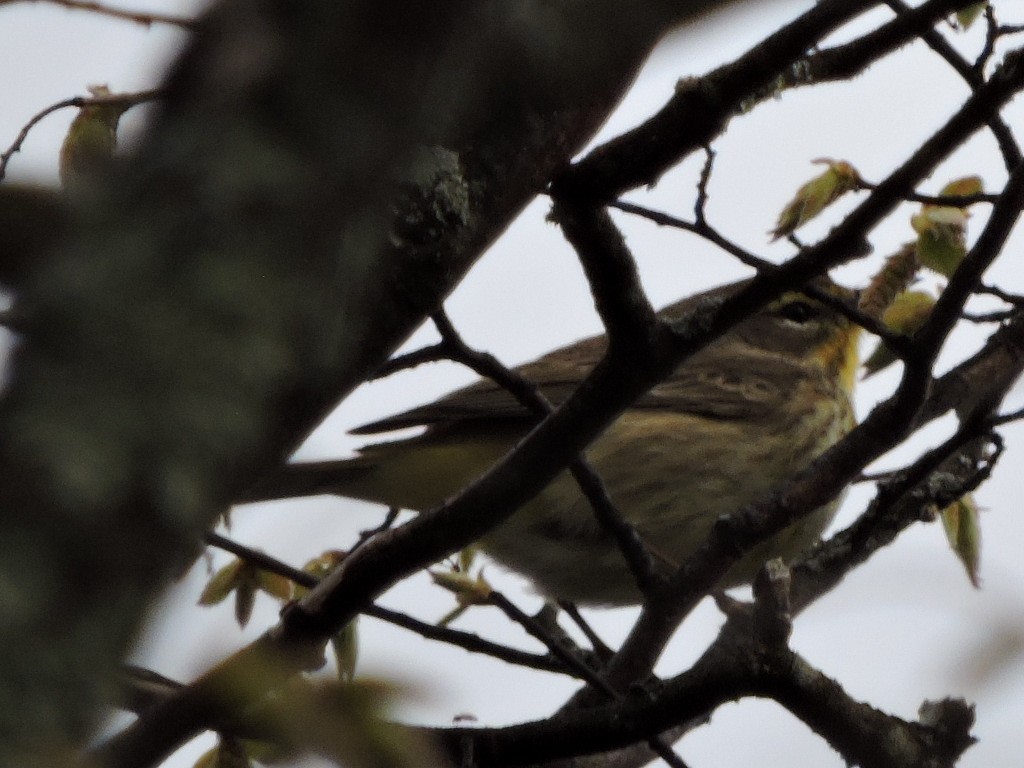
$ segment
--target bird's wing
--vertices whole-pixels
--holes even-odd
[[[433,402],[353,429],[351,434],[373,434],[411,427],[449,424],[459,422],[510,420],[528,422],[539,420],[535,413],[521,404],[514,395],[490,380],[484,379]],[[535,384],[546,398],[556,406],[565,400],[603,355],[605,347],[604,337],[594,337],[552,353],[515,369],[517,373]]]
[[[640,398],[631,408],[645,410],[664,410],[689,413],[715,419],[756,418],[769,415],[784,405],[789,396],[789,387],[777,383],[792,381],[796,372],[771,370],[778,366],[792,366],[776,358],[723,360],[714,347],[710,347],[686,362],[668,379]],[[506,390],[489,380],[483,380],[431,403],[353,429],[352,434],[373,434],[411,427],[503,421],[533,422],[539,418]],[[515,370],[534,384],[555,407],[564,402],[605,352],[604,337],[594,337],[550,354]]]
[[[714,420],[754,420],[774,416],[781,410],[790,408],[798,379],[804,374],[794,363],[775,356],[754,354],[722,356],[717,348],[711,347],[687,361],[669,378],[654,387],[631,407],[640,410],[661,410],[695,415]]]

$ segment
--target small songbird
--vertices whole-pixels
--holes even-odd
[[[612,501],[649,547],[661,569],[683,561],[705,540],[716,518],[755,501],[809,463],[851,429],[855,421],[851,396],[856,376],[858,327],[838,310],[796,290],[782,295],[677,367],[672,375],[639,399],[584,451],[605,484]],[[426,431],[411,438],[367,445],[354,459],[290,465],[256,489],[252,500],[318,494],[334,494],[419,511],[437,506],[493,466],[539,419],[496,383],[482,380],[431,403],[352,430],[356,434],[373,434],[422,425]],[[569,473],[564,471],[535,497],[478,543],[496,561],[529,578],[542,596],[590,605],[637,604],[642,597],[614,539],[603,529]],[[603,336],[581,340],[518,368],[555,405],[563,402],[601,358],[607,343]],[[720,587],[751,581],[763,561],[777,556],[789,560],[816,541],[835,514],[838,500],[818,510],[749,553],[728,572]],[[686,315],[700,301],[719,298],[737,290],[743,284],[731,284],[676,302],[659,313],[669,321]],[[850,301],[854,293],[822,278],[814,286],[838,298]]]

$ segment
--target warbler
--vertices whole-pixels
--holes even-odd
[[[716,518],[755,501],[809,463],[854,426],[851,396],[856,374],[858,327],[839,311],[796,290],[783,295],[680,364],[671,376],[638,400],[584,451],[605,484],[612,502],[650,548],[659,567],[680,563],[704,542]],[[368,445],[354,459],[291,465],[254,494],[254,499],[330,493],[420,511],[436,506],[486,471],[539,420],[499,385],[484,379],[436,401],[352,430],[356,434],[374,434],[423,425],[425,431],[416,437]],[[604,530],[569,472],[564,472],[478,544],[493,559],[528,578],[543,596],[589,605],[635,604],[643,598],[615,540]],[[554,404],[563,402],[605,352],[606,341],[601,335],[561,348],[517,369]],[[723,588],[752,580],[763,561],[775,557],[791,559],[818,539],[834,515],[838,501],[820,509],[751,552],[733,567],[720,584]],[[665,307],[659,315],[669,320],[681,319],[700,302],[724,297],[742,284],[729,284]],[[815,285],[836,297],[851,299],[852,293],[823,278]]]

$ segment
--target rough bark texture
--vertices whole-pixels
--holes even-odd
[[[0,411],[0,648],[0,764],[23,764],[45,744],[48,755],[79,742],[98,717],[109,678],[146,604],[168,573],[192,554],[200,535],[229,500],[290,452],[310,427],[387,356],[446,295],[483,249],[599,125],[663,30],[715,4],[662,1],[629,8],[617,2],[438,2],[387,8],[375,0],[319,0],[298,4],[259,0],[226,0],[210,10],[169,78],[165,102],[140,148],[74,212],[80,225],[57,242],[20,294],[26,324]]]

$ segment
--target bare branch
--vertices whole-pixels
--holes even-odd
[[[549,720],[501,728],[439,729],[432,731],[456,763],[468,745],[479,764],[507,766],[528,765],[582,754],[605,753],[702,716],[723,704],[747,696],[764,696],[776,700],[822,735],[851,764],[878,766],[882,768],[929,768],[936,765],[951,765],[973,741],[968,733],[974,719],[966,705],[948,704],[934,718],[932,709],[915,724],[885,713],[852,698],[836,683],[781,643],[759,644],[749,620],[741,613],[731,618],[710,648],[690,670],[666,682],[662,688],[612,704],[562,713]]]
[[[609,678],[618,685],[624,685],[648,672],[676,626],[749,546],[777,532],[834,498],[868,463],[902,440],[913,426],[915,417],[924,402],[930,381],[930,368],[945,337],[988,263],[996,257],[1013,221],[1019,216],[1024,197],[1024,165],[1016,168],[994,208],[988,225],[934,310],[923,333],[915,336],[914,359],[908,362],[895,397],[877,407],[857,428],[763,503],[751,506],[713,530],[711,541],[680,568],[662,598],[648,604],[628,638],[610,665]],[[857,242],[918,180],[982,124],[1024,84],[1024,54],[1019,50],[1007,55],[1003,68],[986,85],[971,96],[961,110],[819,244],[802,252],[777,270],[752,281],[749,288],[726,300],[724,311],[743,312],[753,295],[755,301],[779,280],[799,275],[805,279],[813,269],[822,270],[841,262]]]
[[[920,35],[924,42],[949,64],[974,91],[980,88],[984,82],[983,75],[968,62],[936,30],[928,30]],[[1001,150],[1007,170],[1010,171],[1022,161],[1021,151],[1012,132],[999,115],[992,115],[987,123]],[[896,12],[905,15],[914,11],[901,0],[886,0],[886,4]],[[960,7],[968,4],[963,2]]]
[[[121,106],[126,110],[136,105],[157,99],[161,97],[160,90],[148,90],[140,92],[83,97],[74,97],[58,102],[47,107],[36,114],[24,125],[11,145],[0,156],[0,181],[5,177],[7,167],[13,155],[21,150],[22,145],[33,128],[47,116],[62,109],[70,107],[82,108],[89,106],[101,106],[106,105]]]
[[[516,649],[486,640],[474,634],[427,623],[396,611],[372,604],[362,614],[414,632],[425,638],[447,643],[470,652],[484,654],[508,663],[543,671],[576,674],[571,667],[567,668],[554,657],[535,654]],[[294,568],[263,552],[247,547],[218,534],[212,532],[207,534],[206,540],[210,545],[224,550],[264,570],[283,576],[295,583],[310,589],[316,587],[320,580],[308,572]]]
[[[148,28],[154,24],[166,24],[190,30],[196,25],[194,20],[175,15],[150,12],[133,11],[117,8],[89,0],[0,0],[0,5],[18,2],[43,2],[73,10],[81,10],[100,15],[140,24]]]

